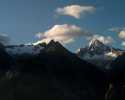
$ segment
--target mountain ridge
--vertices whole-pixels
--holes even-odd
[[[38,49],[40,51],[39,52],[35,54],[29,53],[24,52],[22,53],[11,55],[11,52],[7,52],[6,49],[8,47],[14,50],[13,47],[16,47],[14,46],[7,46],[7,47],[1,44],[0,47],[0,62],[0,76],[0,95],[1,93],[0,99],[3,100],[29,100],[27,99],[34,100],[34,99],[41,100],[50,100],[54,99],[59,100],[82,100],[80,99],[87,100],[109,100],[104,98],[107,97],[112,98],[116,97],[117,98],[112,100],[116,100],[118,99],[117,96],[122,96],[123,89],[125,81],[124,80],[124,70],[121,69],[124,67],[124,54],[122,59],[120,55],[117,58],[110,62],[111,64],[112,69],[106,70],[100,68],[94,64],[91,63],[83,59],[82,59],[76,54],[69,51],[62,45],[59,42],[51,40],[50,43],[46,44],[45,43],[36,45],[15,45],[20,48],[19,49],[23,50],[25,46],[27,47],[32,46]],[[93,53],[102,54],[106,51],[102,51],[102,53],[93,51],[97,49],[96,47],[100,48],[100,46],[98,47],[97,43],[98,41],[95,42],[96,46],[91,46],[92,49],[88,48],[83,49],[86,54],[86,50],[91,50],[87,53],[92,53],[91,55],[95,54]],[[109,49],[105,49],[103,50],[107,50],[106,54]],[[42,47],[42,49],[41,49],[37,47]],[[99,43],[100,44],[104,46],[103,44]],[[121,67],[118,67],[119,64]],[[19,52],[21,51],[16,50]],[[102,62],[104,62],[103,59]]]
[[[92,40],[91,40],[89,44],[89,45],[84,48],[79,48],[81,49],[77,50],[76,54],[82,59],[87,61],[91,63],[96,65],[97,66],[102,67],[102,69],[109,69],[111,62],[117,58],[118,56],[122,55],[125,51],[118,49],[116,49],[107,45],[104,44],[100,41],[96,39]]]
[[[89,63],[79,58],[77,55],[70,52],[57,42],[51,41],[39,54],[35,55],[29,54],[25,54],[25,53],[18,55],[14,55],[17,57],[13,57],[9,54],[10,60],[6,59],[4,65],[7,63],[7,69],[3,70],[5,71],[0,70],[0,82],[0,92],[2,96],[0,96],[0,100],[28,100],[26,99],[35,100],[33,99],[42,100],[50,100],[54,99],[59,100],[82,100],[80,99],[89,100],[91,99],[96,100],[104,100],[106,89],[107,83],[105,73],[92,64]],[[7,62],[12,61],[12,65]],[[2,67],[1,62],[0,63],[0,67]],[[2,56],[0,56],[0,59],[2,59]],[[6,52],[7,53],[5,49],[4,52]],[[1,52],[0,55],[2,54]]]

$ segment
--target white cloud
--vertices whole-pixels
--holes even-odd
[[[7,34],[5,34],[1,33],[0,36],[0,43],[5,44],[5,45],[9,43],[10,39]]]
[[[41,32],[37,34],[37,37],[40,39],[42,39],[35,44],[42,42],[46,42],[47,43],[51,40],[59,41],[60,42],[64,44],[70,43],[73,42],[76,37],[79,37],[84,35],[85,36],[89,36],[87,35],[91,34],[86,31],[75,25],[72,25],[65,24],[61,25],[55,25],[50,29],[44,32]]]
[[[116,32],[117,33],[121,31],[123,29],[119,27],[112,27],[114,28],[110,28],[109,31]]]
[[[111,36],[105,36],[96,34],[88,38],[88,40],[96,39],[100,41],[105,44],[112,44],[114,40],[113,39]]]
[[[125,39],[125,30],[121,30],[123,31],[120,31],[118,35],[121,39]]]
[[[111,28],[110,31],[117,33],[118,33],[119,38],[124,39],[125,39],[125,28],[115,27],[117,28]]]
[[[66,6],[62,8],[58,8],[56,9],[56,13],[59,15],[66,15],[71,16],[77,19],[78,19],[82,16],[80,15],[84,15],[88,13],[92,13],[95,12],[96,8],[93,6],[87,6],[73,5],[69,5],[67,6]]]
[[[124,40],[121,44],[121,46],[125,47],[125,42]]]

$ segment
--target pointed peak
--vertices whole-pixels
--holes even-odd
[[[56,48],[63,47],[59,42],[52,40],[47,44],[47,47],[51,48],[50,47]]]
[[[110,47],[106,45],[102,42],[97,39],[92,39],[89,44],[89,48],[87,48],[91,51],[99,52],[102,53],[100,52],[104,53],[103,52],[111,51],[111,48]]]
[[[89,47],[94,46],[104,46],[103,42],[102,42],[97,39],[92,39],[89,44]]]
[[[104,44],[102,42],[97,39],[92,40],[96,43],[101,43]]]
[[[47,45],[46,47],[46,51],[49,52],[56,52],[65,53],[69,51],[61,44],[61,43],[57,41],[51,40]]]
[[[48,43],[56,43],[56,41],[52,40]]]
[[[56,42],[53,40],[52,40],[46,45],[56,45]]]

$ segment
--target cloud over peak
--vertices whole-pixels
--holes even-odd
[[[87,6],[73,5],[69,5],[67,6],[66,6],[62,8],[58,8],[56,9],[56,13],[59,15],[66,15],[71,16],[77,19],[80,19],[82,14],[83,15],[84,15],[88,13],[92,13],[95,12],[96,8],[93,6]]]
[[[116,28],[111,28],[110,31],[117,33],[119,38],[124,39],[125,39],[125,28],[115,27]]]
[[[112,44],[114,40],[113,39],[111,36],[105,36],[97,34],[95,34],[90,37],[88,37],[88,41],[89,40],[95,39],[98,40],[104,44]]]
[[[86,31],[75,25],[72,25],[65,24],[61,25],[55,25],[51,28],[48,30],[47,31],[38,33],[37,36],[39,39],[42,39],[36,43],[42,42],[46,42],[47,43],[51,40],[59,41],[60,42],[64,44],[70,43],[73,42],[76,37],[80,37],[81,36],[86,35],[86,36],[90,34]]]
[[[121,41],[121,46],[125,47],[125,41],[123,41],[122,43]]]
[[[8,35],[3,33],[0,33],[0,43],[5,44],[5,45],[9,43],[10,39]]]
[[[119,37],[123,39],[125,39],[125,30],[123,30],[119,32]]]

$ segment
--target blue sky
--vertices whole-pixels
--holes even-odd
[[[121,46],[121,42],[125,40],[118,37],[118,33],[113,31],[108,31],[109,29],[118,27],[119,28],[124,28],[125,26],[125,19],[124,21],[125,15],[125,0],[0,0],[0,33],[3,33],[8,34],[11,40],[11,44],[20,44],[25,43],[34,42],[38,40],[35,35],[39,32],[44,32],[48,30],[54,26],[55,25],[59,25],[66,24],[75,25],[85,29],[93,33],[97,33],[101,35],[107,36],[111,36],[114,40],[115,42],[112,43],[113,46],[124,49],[125,48]],[[93,6],[97,9],[96,10],[93,14],[87,14],[79,19],[77,19],[71,16],[63,16],[59,15],[59,16],[55,13],[55,9],[67,6],[69,5]],[[75,40],[76,41],[66,45],[69,49],[74,51],[75,50],[80,47],[83,47],[88,41],[83,37],[79,38]]]

